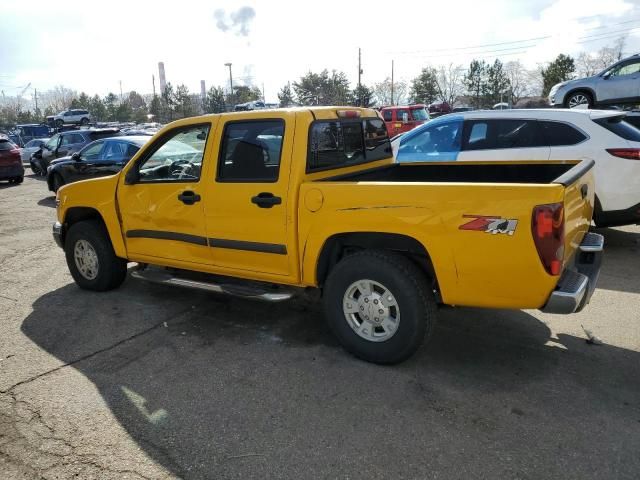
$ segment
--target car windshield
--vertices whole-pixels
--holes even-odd
[[[414,120],[425,120],[429,119],[429,117],[425,109],[423,108],[418,108],[416,109],[412,109],[411,112]]]

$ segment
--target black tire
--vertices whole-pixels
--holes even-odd
[[[588,109],[592,109],[594,105],[593,97],[589,92],[583,91],[575,91],[566,97],[564,104],[565,108],[576,108],[577,106],[586,104]]]
[[[32,172],[36,175],[40,175],[41,173],[41,169],[40,167],[35,161],[31,160],[30,163],[31,168]]]
[[[65,181],[59,173],[54,173],[52,179],[52,188],[55,193],[63,186],[65,185]]]
[[[23,183],[24,177],[22,176],[18,177],[16,177],[13,179],[13,183],[18,184],[19,184]]]
[[[89,119],[85,117],[81,119],[81,125],[85,125],[85,126],[89,124]]]
[[[361,359],[378,364],[393,364],[406,360],[430,337],[435,324],[437,308],[433,292],[423,272],[407,258],[398,254],[382,250],[365,250],[344,258],[332,269],[325,283],[323,298],[325,316],[331,329],[345,349]],[[382,341],[367,340],[358,334],[350,324],[343,309],[343,301],[355,283],[365,279],[378,283],[386,288],[395,298],[398,318],[397,329],[390,337]],[[356,320],[360,319],[363,326],[365,321],[358,311]],[[381,327],[374,325],[372,332]]]
[[[57,128],[59,128],[63,127],[64,123],[63,120],[59,119],[55,121],[55,124]]]
[[[69,230],[65,239],[65,252],[67,264],[71,274],[78,286],[83,289],[98,291],[105,291],[114,289],[120,286],[126,278],[127,268],[127,261],[116,256],[104,225],[100,222],[95,220],[77,222]],[[91,246],[97,260],[97,266],[94,279],[91,275],[85,275],[78,267],[74,254],[76,246],[81,241],[85,241]]]

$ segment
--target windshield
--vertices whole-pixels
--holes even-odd
[[[412,109],[411,111],[414,120],[428,120],[429,118],[428,114],[424,108],[420,108],[416,109]]]

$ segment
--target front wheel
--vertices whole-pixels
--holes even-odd
[[[105,228],[100,222],[92,220],[78,222],[69,229],[65,239],[65,252],[67,264],[71,274],[80,288],[89,290],[100,291],[110,290],[119,287],[126,277],[127,267],[127,261],[116,256]]]
[[[40,175],[41,173],[41,169],[39,165],[32,159],[30,162],[31,169],[34,174],[36,175]]]
[[[565,107],[570,109],[577,108],[585,108],[589,109],[593,108],[593,99],[591,95],[586,92],[579,91],[573,93],[569,96],[565,102]]]
[[[81,125],[85,126],[89,124],[89,119],[85,117],[81,119]]]
[[[417,266],[404,256],[390,252],[378,250],[366,250],[346,257],[333,268],[326,282],[323,294],[324,308],[328,324],[344,348],[356,356],[370,362],[382,364],[398,363],[410,357],[430,335],[435,324],[436,302],[431,288],[424,274]]]

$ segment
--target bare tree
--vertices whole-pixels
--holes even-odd
[[[603,47],[595,53],[585,52],[580,53],[576,60],[576,70],[579,77],[586,77],[594,75],[610,66],[623,58],[623,52],[626,41],[626,36],[621,36],[614,42],[613,46],[607,46]]]
[[[520,60],[507,62],[504,66],[504,69],[510,84],[511,96],[511,101],[514,106],[520,100],[525,97],[535,96],[539,94],[542,89],[542,78],[538,70],[527,70]],[[536,77],[540,77],[539,81]]]
[[[73,99],[77,97],[77,92],[61,85],[60,85],[39,95],[39,99],[43,109],[49,108],[57,113],[68,108],[69,108]]]
[[[463,93],[464,87],[463,81],[464,75],[463,66],[450,63],[448,66],[441,65],[437,70],[436,77],[436,81],[440,99],[453,107],[459,96]]]
[[[406,103],[406,98],[408,87],[406,82],[402,80],[395,80],[393,84],[393,99],[391,96],[391,80],[388,76],[384,81],[374,85],[374,92],[378,105],[389,105],[394,104],[396,105]]]

